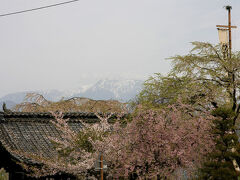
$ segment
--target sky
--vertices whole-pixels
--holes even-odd
[[[182,55],[188,53],[192,47],[190,42],[199,41],[218,43],[217,24],[227,24],[227,12],[223,7],[227,5],[232,5],[232,24],[239,27],[233,30],[233,49],[239,51],[240,47],[240,0],[234,0],[114,0],[81,0],[77,2],[56,7],[10,16],[0,17],[0,97],[9,93],[22,91],[51,89],[66,90],[93,83],[101,79],[115,79],[119,78],[132,79],[146,79],[155,73],[167,74],[171,67],[171,62],[167,58],[178,54]],[[23,10],[62,2],[65,0],[0,0],[0,14]]]

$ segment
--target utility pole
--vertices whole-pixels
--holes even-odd
[[[229,35],[229,57],[231,58],[232,43],[231,32],[231,27],[232,29],[231,24],[231,11],[232,7],[230,6],[226,6],[226,10],[228,10],[228,21]]]
[[[227,44],[228,50],[228,57],[231,58],[232,50],[232,39],[231,35],[232,37],[231,33],[232,35],[231,30],[233,28],[237,28],[237,26],[232,26],[231,23],[231,11],[232,7],[230,6],[226,6],[226,10],[228,11],[228,25],[216,25],[217,28],[218,26],[218,30],[221,31],[228,31],[228,46]],[[220,43],[222,43],[221,41]]]
[[[100,179],[103,180],[103,156],[101,152],[100,159],[100,177],[101,175]]]
[[[103,152],[99,152],[99,157],[98,155],[97,162],[96,160],[94,167],[95,165],[95,170],[100,172],[100,175],[99,180],[104,180],[104,170],[108,169],[107,168],[107,165],[104,160]]]

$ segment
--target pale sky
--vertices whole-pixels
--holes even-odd
[[[165,74],[170,70],[170,62],[164,59],[177,54],[186,54],[191,48],[190,41],[207,41],[213,43],[218,43],[216,24],[227,24],[227,12],[222,6],[232,5],[232,24],[238,26],[239,28],[233,31],[233,49],[240,50],[240,44],[240,0],[117,0],[80,0],[80,1],[62,6],[0,18],[0,96],[14,92],[30,90],[59,89],[70,89],[85,84],[92,83],[103,78],[115,78],[119,77],[144,79],[158,72]],[[0,14],[63,2],[65,0],[0,0]]]

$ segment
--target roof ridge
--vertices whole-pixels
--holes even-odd
[[[53,114],[49,112],[4,112],[0,114],[5,117],[31,117],[48,118],[52,118],[53,116]],[[63,117],[95,117],[97,116],[93,113],[79,112],[65,112],[67,113],[63,113]]]
[[[22,119],[29,118],[36,118],[47,119],[54,118],[54,116],[52,113],[48,112],[0,112],[0,119],[5,120],[9,118],[24,118]],[[82,119],[98,119],[97,115],[95,113],[91,112],[67,112],[63,113],[63,118],[77,119],[81,118]],[[110,115],[110,113],[98,113],[101,117],[102,115],[106,116]],[[109,118],[112,119],[116,118],[118,117],[116,113],[114,114],[112,114],[113,115]]]

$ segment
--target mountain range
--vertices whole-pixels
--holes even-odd
[[[94,84],[93,85],[85,86],[81,86],[78,88],[73,90],[69,90],[63,91],[52,89],[54,90],[40,91],[31,91],[19,92],[8,94],[0,98],[0,104],[1,106],[4,101],[9,109],[20,103],[24,101],[27,93],[37,93],[43,95],[47,100],[54,101],[58,101],[61,99],[67,99],[73,97],[83,97],[92,99],[97,100],[117,100],[122,102],[126,102],[132,99],[141,91],[144,81],[142,80],[117,80],[103,79],[105,80],[100,80]]]

